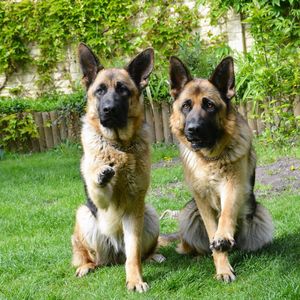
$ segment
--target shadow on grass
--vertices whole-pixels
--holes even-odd
[[[276,266],[278,272],[284,274],[296,268],[300,271],[299,263],[300,257],[300,235],[297,233],[293,233],[273,239],[273,243],[255,252],[248,252],[236,250],[232,251],[229,255],[229,259],[233,267],[237,272],[237,276],[243,274],[243,277],[251,277],[251,275],[255,275],[257,271],[267,269],[274,263]],[[200,279],[212,279],[215,274],[215,270],[212,257],[209,255],[203,256],[181,255],[175,252],[175,242],[171,245],[160,249],[158,251],[166,257],[166,261],[161,264],[153,263],[153,271],[146,275],[146,279],[149,282],[164,280],[169,273],[182,271],[182,277],[179,284],[178,280],[176,284],[176,289],[179,288],[178,284],[183,287],[190,284],[192,280],[197,280],[196,276]]]

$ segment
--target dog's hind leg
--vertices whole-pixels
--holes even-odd
[[[271,216],[268,210],[260,204],[257,204],[254,214],[250,216],[245,217],[241,222],[238,231],[236,239],[237,247],[242,250],[251,251],[255,251],[261,248],[267,244],[271,243],[272,239],[273,239],[274,227]]]
[[[85,275],[90,271],[95,269],[97,265],[96,264],[94,259],[85,242],[87,237],[87,235],[83,233],[83,229],[89,231],[93,225],[95,218],[87,206],[82,206],[77,210],[76,223],[74,233],[72,236],[72,246],[73,250],[72,265],[77,267],[76,274],[77,277],[81,277]]]
[[[176,251],[181,254],[196,253],[201,254],[210,253],[209,245],[209,241],[208,237],[203,221],[201,217],[197,206],[195,200],[190,200],[186,205],[180,213],[179,216],[179,232],[181,243],[177,247]]]
[[[144,218],[144,227],[142,237],[142,259],[146,259],[147,261],[161,263],[166,260],[163,255],[156,252],[157,248],[160,246],[159,241],[159,219],[157,214],[154,208],[146,203],[145,207]]]

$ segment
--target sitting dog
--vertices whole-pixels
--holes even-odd
[[[150,161],[149,136],[144,120],[144,114],[140,98],[141,92],[146,85],[153,68],[154,58],[154,51],[150,48],[140,53],[123,69],[112,68],[105,69],[94,54],[85,44],[81,43],[78,48],[80,64],[83,74],[83,82],[87,91],[87,111],[83,119],[83,124],[81,136],[84,153],[81,162],[81,172],[85,184],[87,197],[87,204],[79,207],[77,211],[75,229],[72,237],[73,255],[72,264],[77,267],[76,274],[79,278],[99,266],[125,263],[126,269],[126,284],[128,289],[143,292],[148,289],[147,283],[143,281],[142,274],[141,260],[150,257],[155,251],[159,234],[159,221],[155,210],[150,206],[145,204],[145,196],[149,185],[150,173]]]
[[[170,57],[170,75],[171,93],[174,99],[173,112],[170,119],[172,131],[178,139],[186,181],[192,192],[194,199],[187,204],[179,216],[181,242],[178,247],[178,253],[212,253],[216,269],[216,279],[231,283],[236,278],[233,269],[228,260],[228,252],[235,245],[240,249],[252,251],[256,250],[271,242],[274,230],[271,217],[266,208],[256,202],[254,191],[256,159],[253,147],[251,130],[244,119],[234,108],[230,100],[235,95],[234,86],[235,81],[233,59],[228,57],[221,61],[209,79],[192,78],[188,69],[177,57]]]

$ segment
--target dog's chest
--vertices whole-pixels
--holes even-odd
[[[222,189],[226,180],[226,174],[228,171],[228,166],[220,166],[219,164],[203,162],[194,152],[189,152],[182,155],[184,166],[185,171],[185,175],[187,183],[191,188],[200,198],[210,202],[211,206],[218,211],[219,211],[221,207],[221,203],[220,198]]]

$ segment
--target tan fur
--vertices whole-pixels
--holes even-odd
[[[172,129],[180,143],[180,149],[186,181],[190,188],[195,199],[184,208],[179,218],[180,224],[181,243],[178,247],[178,253],[188,253],[192,252],[203,253],[209,252],[209,243],[226,241],[233,247],[239,225],[244,226],[241,232],[238,244],[239,248],[253,250],[259,248],[272,240],[273,227],[271,218],[265,211],[261,213],[260,222],[256,222],[257,226],[265,228],[261,230],[247,230],[253,221],[246,221],[250,209],[248,201],[251,190],[250,179],[254,172],[256,163],[255,155],[252,145],[252,135],[250,129],[244,119],[231,105],[227,107],[225,102],[216,88],[212,83],[204,79],[195,79],[188,82],[184,87],[173,105],[173,111],[170,121]],[[223,128],[222,136],[212,148],[204,148],[194,151],[184,135],[185,117],[181,110],[182,105],[186,99],[192,99],[193,108],[198,109],[199,114],[203,113],[201,109],[203,97],[211,99],[218,109],[216,119],[219,128]],[[229,282],[236,278],[228,259],[228,252],[212,249],[217,275],[217,279]],[[253,233],[252,242],[247,242]]]
[[[150,175],[150,153],[148,129],[144,121],[139,91],[126,69],[102,69],[97,75],[87,92],[87,113],[83,118],[82,132],[81,136],[84,153],[81,162],[81,172],[86,184],[88,195],[97,208],[96,218],[87,206],[82,206],[77,210],[75,230],[72,237],[73,253],[73,265],[77,267],[76,275],[83,276],[90,270],[103,265],[125,263],[126,269],[126,281],[128,290],[146,291],[148,287],[147,283],[143,281],[141,261],[154,253],[159,235],[159,224],[158,217],[154,209],[144,203],[146,193],[149,185]],[[128,122],[126,127],[119,129],[110,129],[101,125],[97,109],[97,99],[95,95],[95,91],[99,85],[103,83],[110,88],[115,88],[117,82],[123,82],[130,91]],[[113,168],[115,174],[105,186],[100,186],[97,180],[100,173],[106,168]]]

